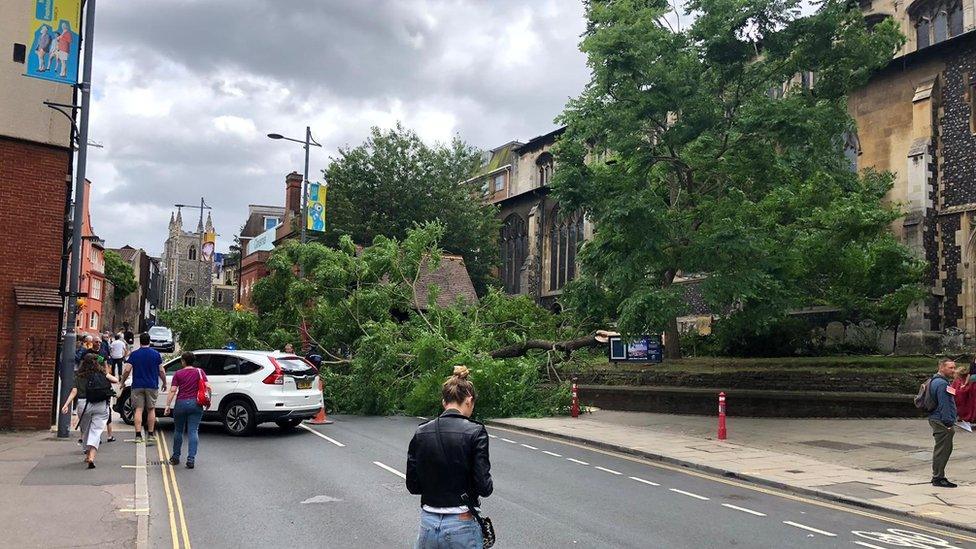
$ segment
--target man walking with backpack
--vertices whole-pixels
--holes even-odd
[[[954,397],[949,391],[951,381],[955,374],[956,363],[950,358],[942,358],[939,362],[937,374],[924,384],[920,395],[924,409],[930,412],[928,417],[935,441],[933,456],[933,477],[931,482],[934,486],[946,488],[956,488],[956,484],[949,481],[945,475],[945,469],[953,448],[954,425],[957,419],[957,411]],[[916,405],[920,404],[917,396]]]
[[[128,375],[132,375],[132,382],[129,399],[134,410],[135,438],[136,443],[143,443],[142,430],[142,422],[144,410],[147,414],[147,441],[155,441],[155,434],[156,418],[155,407],[159,389],[161,384],[162,391],[167,391],[167,379],[161,356],[158,352],[150,347],[150,338],[148,333],[141,333],[140,338],[140,348],[130,354],[124,368],[120,383],[123,387]]]

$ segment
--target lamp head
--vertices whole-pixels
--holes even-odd
[[[268,138],[277,140],[282,139],[284,137],[280,134],[274,133],[270,133],[266,135]]]

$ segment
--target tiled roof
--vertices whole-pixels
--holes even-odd
[[[439,306],[446,307],[454,304],[459,296],[466,304],[473,304],[477,302],[478,298],[465,265],[462,257],[454,255],[443,255],[438,268],[434,270],[425,269],[418,280],[417,289],[417,301],[421,304],[422,308],[426,308],[428,297],[429,287],[434,284],[438,285],[439,291],[436,302]]]
[[[54,288],[32,287],[18,286],[14,288],[16,302],[18,306],[25,307],[62,308],[63,302],[62,298],[58,289]]]
[[[136,256],[140,250],[127,246],[123,246],[125,247],[110,250],[119,254],[124,261],[131,263]]]

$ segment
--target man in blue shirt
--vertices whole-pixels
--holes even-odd
[[[931,412],[928,419],[933,432],[935,443],[933,455],[933,473],[932,484],[937,487],[952,488],[958,486],[946,478],[945,469],[953,448],[954,425],[957,419],[957,410],[953,394],[949,393],[950,383],[955,374],[956,363],[948,358],[944,358],[939,361],[938,372],[932,379],[929,385],[930,396],[936,404],[936,408]]]
[[[134,409],[135,437],[137,443],[143,442],[142,433],[142,422],[144,410],[148,410],[147,439],[155,440],[154,430],[156,422],[155,405],[161,380],[162,392],[167,391],[167,381],[161,355],[154,349],[150,348],[150,338],[148,333],[141,333],[140,338],[140,348],[129,355],[128,360],[125,364],[120,384],[124,386],[125,381],[132,373],[132,384],[130,392],[130,402]]]

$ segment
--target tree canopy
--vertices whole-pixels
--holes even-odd
[[[104,255],[105,273],[106,279],[110,281],[114,288],[114,300],[121,301],[137,289],[138,286],[132,266],[128,263],[117,253],[111,250],[105,250]]]
[[[556,147],[555,194],[562,205],[583,211],[595,225],[594,238],[580,250],[581,273],[564,299],[569,308],[591,318],[617,319],[624,333],[666,332],[668,356],[678,356],[676,317],[687,312],[679,277],[699,276],[705,304],[729,325],[742,324],[759,333],[793,309],[814,305],[838,307],[851,318],[874,318],[895,326],[918,293],[923,264],[893,238],[888,227],[902,212],[882,199],[893,183],[889,174],[853,170],[845,146],[857,132],[847,110],[846,95],[889,61],[904,39],[890,19],[869,28],[855,6],[833,0],[820,3],[813,14],[801,17],[799,0],[693,0],[686,5],[697,16],[688,27],[674,30],[666,19],[672,7],[664,0],[589,0],[586,5],[588,24],[581,44],[593,77],[580,96],[570,101],[560,119],[568,128]]]
[[[341,149],[325,173],[329,186],[329,198],[326,243],[337,244],[340,235],[349,235],[356,244],[367,245],[378,235],[403,240],[410,228],[431,221],[439,221],[446,226],[441,245],[446,252],[462,255],[477,292],[483,295],[491,281],[490,271],[497,261],[498,222],[493,208],[482,200],[481,189],[464,182],[471,178],[480,162],[480,153],[457,138],[448,144],[428,145],[414,132],[399,125],[385,132],[374,127],[364,143],[356,147]]]

